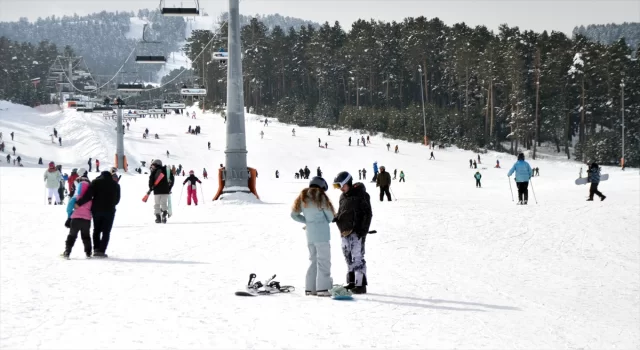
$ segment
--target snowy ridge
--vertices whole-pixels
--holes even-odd
[[[178,177],[172,193],[173,215],[167,224],[153,224],[153,197],[145,204],[141,200],[148,187],[148,175],[124,174],[121,180],[122,191],[106,260],[84,260],[80,238],[76,243],[69,262],[60,258],[67,232],[63,207],[44,205],[43,168],[34,163],[19,169],[0,159],[0,348],[120,349],[125,348],[374,348],[403,349],[448,348],[500,349],[603,348],[631,349],[640,347],[640,175],[637,169],[603,168],[611,177],[600,185],[606,201],[585,202],[588,186],[574,186],[580,163],[546,159],[529,162],[542,174],[531,181],[528,207],[513,204],[506,174],[516,157],[492,152],[482,155],[478,169],[469,169],[468,159],[477,159],[477,154],[459,149],[434,150],[436,160],[429,161],[428,147],[375,136],[367,147],[355,146],[355,133],[293,126],[273,121],[264,127],[264,117],[246,114],[248,166],[258,169],[257,188],[260,201],[242,194],[227,202],[210,202],[218,189],[217,170],[224,158],[226,124],[219,115],[197,113],[197,120],[171,114],[165,119],[143,119],[132,123],[124,141],[131,169],[153,158],[194,170],[203,183],[198,189],[199,206],[187,206],[183,177]],[[339,171],[347,170],[358,179],[358,169],[367,168],[366,187],[371,196],[373,212],[372,228],[379,232],[367,238],[368,292],[347,303],[303,295],[308,252],[303,226],[289,218],[291,204],[308,181],[295,179],[293,173],[307,164],[314,176],[319,165],[329,183]],[[32,160],[39,154],[63,164],[63,170],[86,165],[88,157],[104,157],[103,168],[111,164],[115,150],[115,122],[70,110],[41,114],[30,108],[0,101],[0,126],[7,149],[12,148],[9,133],[15,130],[17,151]],[[297,287],[292,294],[252,298],[235,297],[253,271],[262,281],[277,273],[276,281]],[[396,200],[380,202],[375,184],[370,183],[373,161],[406,174],[406,183],[393,182],[391,189]],[[335,283],[343,283],[346,270],[337,227],[331,226],[332,275]],[[63,136],[63,146],[52,145],[48,136],[54,125]],[[186,134],[189,125],[203,127],[201,136]],[[483,188],[474,188],[474,172],[481,171]],[[340,192],[330,189],[327,194],[337,208]],[[328,149],[318,147],[317,138],[329,145]],[[210,179],[202,179],[202,168],[206,168]],[[502,169],[492,168],[500,157]],[[149,128],[151,139],[140,137]],[[400,153],[392,153],[397,143]]]

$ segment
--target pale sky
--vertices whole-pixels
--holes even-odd
[[[579,25],[633,22],[640,22],[640,0],[443,0],[241,0],[240,11],[245,15],[278,13],[284,16],[297,17],[322,23],[328,20],[330,24],[338,19],[345,30],[350,30],[351,25],[357,18],[390,21],[401,21],[406,17],[424,16],[428,18],[438,17],[448,25],[464,21],[468,26],[484,25],[495,31],[501,23],[539,32],[555,30],[570,35],[573,27]],[[144,8],[159,8],[160,0],[0,0],[0,21],[14,21],[21,17],[26,17],[31,20],[52,15],[60,16],[77,14],[81,15],[104,10],[111,11],[122,10],[129,11]],[[227,9],[228,0],[200,0],[200,7],[211,16],[216,16]],[[182,3],[184,7],[192,7],[196,0],[165,0],[168,8]]]

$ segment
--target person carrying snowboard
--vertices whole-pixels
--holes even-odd
[[[159,159],[155,159],[150,166],[150,173],[148,187],[154,194],[154,214],[156,218],[155,223],[166,223],[168,214],[168,203],[174,181],[174,177],[171,174]],[[158,184],[154,186],[155,181],[159,178],[160,174],[164,174],[164,177],[160,180]]]
[[[589,197],[586,201],[593,201],[594,194],[599,196],[602,202],[607,197],[603,195],[598,189],[601,173],[600,175],[601,170],[597,163],[593,162],[590,166],[587,172],[588,176],[587,181],[591,183],[589,193]]]
[[[78,233],[80,233],[84,248],[86,258],[91,258],[92,252],[92,247],[90,234],[91,222],[91,210],[93,202],[90,197],[79,206],[78,200],[83,199],[89,191],[90,185],[88,178],[82,176],[77,179],[77,190],[75,195],[69,202],[67,206],[67,211],[68,217],[65,226],[70,229],[68,236],[65,243],[65,251],[60,255],[64,258],[69,259],[73,247],[77,239]]]
[[[334,220],[341,234],[342,240],[342,250],[348,265],[347,282],[345,288],[351,289],[354,294],[362,294],[366,293],[367,280],[366,273],[366,262],[364,258],[366,238],[372,218],[372,212],[370,202],[370,197],[366,190],[364,184],[359,182],[354,184],[351,175],[346,171],[338,174],[333,181],[333,187],[342,191],[339,202],[339,208]]]
[[[528,187],[529,181],[532,176],[532,170],[528,162],[525,161],[525,157],[523,153],[519,153],[517,161],[512,167],[508,173],[509,178],[515,171],[515,181],[517,186],[518,192],[518,196],[519,200],[518,204],[522,204],[527,205],[528,201]]]
[[[189,174],[189,176],[187,177],[183,183],[183,187],[187,182],[190,182],[188,187],[187,188],[187,205],[191,206],[191,202],[193,198],[193,201],[196,206],[198,205],[197,192],[197,187],[196,182],[201,184],[202,182],[194,175],[194,171],[190,169]]]
[[[329,291],[333,285],[331,274],[330,224],[335,216],[335,210],[326,193],[328,186],[326,182],[322,177],[316,176],[311,179],[309,187],[302,190],[294,202],[291,213],[292,219],[305,225],[310,264],[307,270],[305,282],[305,294],[326,297],[331,295]]]
[[[391,183],[391,178],[390,173],[386,172],[386,167],[382,166],[379,168],[380,172],[377,176],[376,181],[376,187],[380,187],[380,201],[382,202],[384,199],[385,193],[389,202],[391,198],[389,187],[390,188]]]
[[[48,204],[51,205],[52,196],[54,199],[54,205],[62,204],[60,199],[58,190],[60,182],[63,181],[62,175],[56,167],[54,162],[50,162],[47,169],[44,174],[45,185],[47,192]]]
[[[476,186],[477,188],[481,188],[481,181],[480,181],[482,176],[481,175],[478,170],[474,175],[474,177],[476,181]]]

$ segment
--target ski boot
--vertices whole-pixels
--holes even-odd
[[[162,223],[166,223],[167,221],[168,211],[164,210],[162,212],[162,220],[161,218]]]
[[[86,257],[87,259],[91,259],[92,257],[92,253],[90,252],[85,252]]]
[[[161,223],[161,218],[160,214],[155,214],[156,217],[155,222],[156,223]]]
[[[93,257],[98,258],[108,258],[108,255],[102,252],[98,251],[94,251],[93,256]]]
[[[65,259],[68,260],[70,259],[70,252],[69,252],[65,250],[60,256]]]

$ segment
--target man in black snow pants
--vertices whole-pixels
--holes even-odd
[[[385,193],[389,202],[390,200],[391,202],[390,187],[392,181],[391,178],[390,173],[386,172],[386,168],[383,166],[380,167],[380,172],[377,177],[376,182],[376,186],[380,188],[380,201],[384,201]]]
[[[370,197],[366,190],[364,184],[360,183],[353,184],[351,175],[347,172],[340,172],[333,181],[333,188],[341,190],[342,194],[339,201],[339,209],[334,219],[341,233],[342,241],[342,251],[348,266],[347,281],[345,288],[351,289],[354,294],[362,294],[366,293],[367,280],[366,275],[366,262],[364,258],[366,236],[369,230],[372,217],[372,212],[370,202]]]
[[[88,193],[75,204],[82,205],[85,201],[94,200],[91,209],[94,227],[93,236],[93,240],[94,258],[107,258],[106,250],[110,239],[110,234],[114,220],[117,204],[119,204],[121,191],[118,183],[117,168],[111,168],[110,171],[103,171],[97,178],[92,181],[91,186]]]

